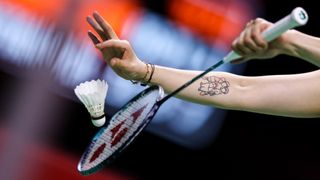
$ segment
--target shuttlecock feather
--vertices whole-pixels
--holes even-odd
[[[108,88],[108,84],[103,80],[97,79],[99,80],[95,80],[87,81],[78,85],[74,90],[75,94],[84,105],[90,114],[91,116],[91,120],[94,125],[98,127],[104,125],[105,121],[105,115],[104,110],[105,100]]]

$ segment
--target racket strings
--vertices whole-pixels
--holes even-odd
[[[115,119],[116,120],[120,121],[124,119],[128,119],[133,116],[132,115],[133,113],[139,111],[143,106],[147,106],[149,104],[144,104],[136,103],[131,106],[130,105],[131,109],[125,109],[127,110],[122,112],[118,115],[120,116],[116,116]],[[139,117],[141,117],[146,116],[147,112],[148,111],[143,111]],[[115,121],[111,122],[113,123],[117,122]],[[128,125],[130,124],[125,123]],[[138,104],[138,106],[135,105]]]
[[[91,169],[97,166],[109,157],[126,143],[131,141],[132,137],[143,123],[146,118],[154,105],[158,96],[159,92],[154,90],[143,95],[139,98],[129,103],[110,120],[110,124],[100,133],[98,135],[89,147],[89,152],[84,159],[82,163],[81,168],[85,170]],[[121,138],[117,140],[114,146],[110,145],[114,138],[122,132],[118,130],[114,135],[111,130],[117,126],[122,123],[123,127],[119,127],[123,131],[125,127],[126,129],[125,133],[120,135]],[[138,113],[133,123],[132,121],[132,117],[134,113]],[[141,111],[139,115],[138,111]]]
[[[107,132],[102,138],[105,142],[112,141],[116,135],[116,133],[121,127],[122,126],[123,126],[127,129],[123,129],[121,130],[125,130],[126,134],[125,133],[124,137],[119,140],[118,144],[123,144],[127,139],[125,136],[129,136],[134,133],[143,121],[142,121],[148,114],[150,110],[149,111],[148,105],[148,101],[142,103],[138,103],[142,100],[138,99],[138,100],[134,102],[127,106],[128,107],[117,116],[116,115],[113,122],[112,120],[110,127],[112,127],[111,131]],[[133,117],[136,112],[137,117]],[[112,149],[111,145],[109,148],[109,146],[106,148]],[[115,131],[112,131],[113,128],[116,128]],[[121,131],[117,133],[120,133],[124,131]],[[143,112],[138,112],[141,111]]]
[[[128,105],[123,111],[119,112],[119,114],[115,116],[115,118],[114,119],[118,121],[120,120],[120,121],[124,118],[128,119],[133,116],[132,115],[132,114],[138,111],[145,106],[146,106],[145,108],[139,116],[139,117],[143,117],[147,116],[147,115],[150,110],[148,107],[149,104],[152,105],[154,104],[154,102],[150,102],[149,98],[145,98],[141,97],[143,98],[138,99],[135,101],[129,104]],[[115,123],[117,121],[112,121],[112,123]]]

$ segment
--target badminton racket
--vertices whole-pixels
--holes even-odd
[[[170,98],[174,96],[182,90],[209,72],[224,64],[241,57],[232,51],[221,60],[198,75],[171,93],[165,96],[163,89],[159,86],[152,86],[139,93],[119,110],[111,119],[108,124],[101,128],[94,137],[82,156],[78,165],[78,171],[84,175],[88,175],[97,171],[114,160],[140,133],[148,124],[151,121],[162,104]],[[288,15],[274,24],[262,34],[266,41],[271,41],[289,29],[306,24],[308,18],[307,14],[301,7],[296,8]]]

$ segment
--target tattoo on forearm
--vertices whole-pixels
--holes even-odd
[[[207,77],[203,77],[201,82],[200,83],[200,87],[198,88],[198,92],[199,90],[201,96],[209,95],[211,96],[223,94],[227,94],[229,92],[229,88],[230,84],[226,79],[222,77],[212,76],[205,76]]]

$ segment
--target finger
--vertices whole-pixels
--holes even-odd
[[[232,42],[232,50],[236,52],[237,54],[242,55],[245,53],[243,52],[239,49],[239,38],[238,38]]]
[[[129,49],[130,47],[129,43],[125,40],[111,39],[106,41],[105,41],[96,45],[97,48],[100,49],[108,48],[112,47],[124,49]]]
[[[89,37],[92,41],[94,45],[101,43],[97,37],[90,31],[88,31],[88,35]]]
[[[241,33],[241,34],[236,45],[237,49],[240,53],[241,55],[245,56],[249,54],[252,54],[253,51],[247,46],[247,42],[245,42],[245,39],[247,32],[245,32]]]
[[[252,28],[252,30],[251,35],[253,40],[256,45],[263,49],[266,49],[268,45],[268,44],[262,36],[262,34],[261,34],[264,28],[263,29],[263,25],[259,26],[260,25],[254,25]]]
[[[106,40],[111,38],[108,38],[105,34],[103,30],[98,23],[94,21],[91,17],[88,16],[86,19],[87,19],[87,21],[92,28],[98,33],[102,40]]]
[[[122,58],[125,52],[129,53],[130,56],[132,52],[130,49],[131,48],[129,42],[125,40],[111,39],[107,41],[105,41],[96,45],[97,48],[101,50],[108,49],[109,49],[114,53],[116,57],[121,58]],[[130,51],[125,51],[128,50]]]
[[[109,39],[118,39],[117,35],[116,34],[112,28],[102,16],[96,11],[93,14],[93,16],[97,22],[101,27],[103,29],[105,36]]]
[[[245,27],[247,28],[248,27],[252,25],[254,21],[252,20],[250,20],[246,25]]]
[[[247,28],[247,30],[244,35],[243,40],[244,45],[254,53],[261,51],[263,48],[258,45],[255,41],[254,36],[257,35],[259,36],[259,34],[254,34],[255,32],[254,33],[255,29],[253,28],[257,26],[256,21],[253,21],[252,25],[251,26]]]

